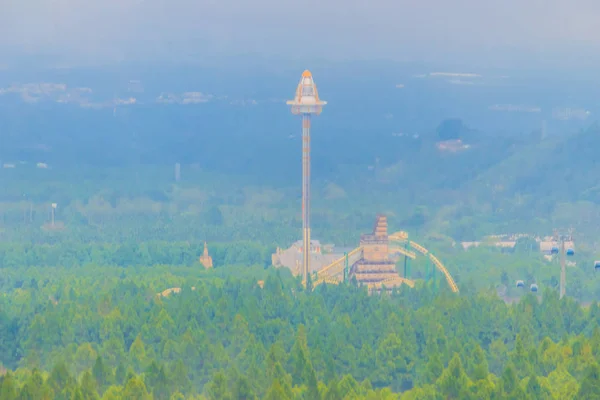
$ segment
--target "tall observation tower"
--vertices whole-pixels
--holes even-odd
[[[303,258],[302,271],[303,283],[306,284],[308,275],[310,272],[309,266],[310,260],[310,152],[310,128],[311,114],[320,114],[323,106],[327,103],[319,99],[317,88],[314,82],[310,71],[305,70],[298,85],[294,100],[287,101],[287,104],[291,106],[292,113],[302,115],[302,206],[303,232]]]

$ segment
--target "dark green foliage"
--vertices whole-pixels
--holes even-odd
[[[225,374],[221,370],[215,374],[212,380],[207,389],[207,393],[210,400],[233,400],[234,398],[230,390]]]
[[[595,363],[589,366],[581,383],[579,391],[577,394],[577,399],[586,400],[590,400],[598,397],[600,393],[600,367]]]
[[[129,268],[123,277],[121,268],[86,266],[78,269],[46,268],[20,270],[20,279],[38,281],[38,289],[28,286],[10,290],[0,301],[7,320],[16,321],[20,335],[5,340],[8,347],[22,348],[23,356],[9,365],[10,356],[0,360],[12,370],[20,369],[18,382],[10,371],[1,381],[0,394],[9,400],[15,397],[60,399],[105,397],[110,398],[169,399],[177,392],[187,396],[198,392],[212,399],[286,399],[387,398],[395,392],[409,398],[435,399],[435,392],[456,399],[519,398],[555,398],[595,392],[597,373],[594,360],[600,353],[599,307],[583,308],[570,299],[558,300],[555,291],[543,291],[541,302],[529,295],[513,306],[504,303],[494,295],[474,292],[456,295],[442,289],[436,297],[428,287],[402,289],[393,295],[371,296],[363,289],[353,285],[323,286],[312,292],[303,291],[298,282],[278,270],[242,267],[225,267],[207,271],[194,267]],[[182,291],[164,299],[156,295],[167,287],[183,287]],[[257,288],[257,279],[265,280],[264,289]],[[49,371],[45,379],[34,367]]]
[[[112,371],[109,367],[105,365],[101,356],[97,356],[96,360],[92,369],[92,374],[96,382],[97,387],[102,391],[110,384],[112,383]]]

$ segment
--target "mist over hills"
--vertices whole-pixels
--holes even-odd
[[[0,117],[3,122],[1,159],[21,158],[36,154],[31,148],[41,145],[53,149],[45,154],[52,162],[100,162],[104,157],[107,164],[115,162],[193,162],[194,158],[203,159],[206,167],[213,167],[210,157],[226,143],[228,148],[219,156],[227,160],[229,154],[235,158],[247,151],[273,156],[280,152],[293,151],[290,136],[299,135],[298,123],[283,102],[292,95],[300,71],[287,66],[277,73],[274,69],[240,68],[219,69],[186,67],[155,69],[116,68],[7,72],[0,80]],[[492,73],[488,76],[470,71],[443,73],[412,66],[401,68],[384,64],[378,67],[348,64],[335,69],[314,70],[321,95],[330,103],[315,122],[315,163],[321,150],[336,165],[337,157],[372,163],[375,157],[389,159],[386,151],[406,144],[395,145],[401,136],[422,136],[431,133],[445,118],[460,118],[482,135],[514,136],[540,129],[545,120],[547,132],[567,133],[588,125],[598,109],[598,103],[593,100],[594,84],[583,88],[577,81],[551,82]],[[557,119],[560,110],[565,110],[565,119]],[[45,84],[59,88],[40,87]]]
[[[504,225],[551,215],[561,202],[599,202],[595,150],[598,146],[598,128],[593,124],[600,107],[594,96],[598,84],[564,77],[543,80],[528,72],[493,71],[485,73],[435,70],[416,65],[364,64],[337,64],[337,69],[325,68],[312,70],[322,98],[329,102],[322,115],[314,118],[312,144],[313,178],[318,186],[333,182],[351,193],[371,191],[385,197],[388,192],[410,207],[424,204],[435,210],[449,205],[461,208],[460,215],[487,219]],[[204,171],[239,177],[249,184],[289,187],[299,175],[300,121],[288,111],[284,101],[292,95],[301,69],[287,65],[281,68],[256,66],[223,68],[189,67],[80,69],[9,72],[0,77],[0,159],[1,163],[42,162],[60,170],[133,167],[137,165],[161,165],[172,171],[173,164],[194,165]],[[440,143],[459,139],[461,143],[443,147]],[[6,179],[14,171],[0,170]]]

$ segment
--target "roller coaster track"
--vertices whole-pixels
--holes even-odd
[[[428,257],[435,266],[444,276],[452,292],[458,293],[459,289],[449,272],[442,262],[424,247],[413,241],[408,240],[408,235],[404,232],[397,232],[388,236],[390,242],[402,243],[406,243],[417,252]],[[346,255],[337,260],[320,270],[315,275],[314,286],[324,283],[339,284],[343,279],[343,273],[345,265]],[[368,284],[369,289],[384,286],[404,283],[411,287],[414,287],[414,281],[398,276],[381,282]],[[400,254],[414,260],[416,257],[416,253],[399,246],[390,246],[388,250],[390,254]],[[348,264],[351,266],[363,257],[363,248],[359,247],[348,253]]]
[[[405,284],[414,289],[415,283],[413,280],[406,279],[402,277],[398,276],[391,278],[387,279],[380,282],[372,283],[367,284],[368,289],[380,289],[383,287],[387,287],[391,288]],[[319,285],[324,283],[337,285],[342,282],[340,275],[336,276],[324,276],[316,280],[313,284],[313,288]]]
[[[318,279],[312,283],[313,287],[313,288],[319,285],[324,283],[337,285],[337,284],[341,283],[341,281],[338,277],[331,276],[327,276]]]
[[[406,249],[402,247],[389,247],[389,253],[392,254],[399,253],[404,256],[414,260],[415,258],[416,260],[416,254],[413,252]]]
[[[430,252],[424,247],[420,245],[413,241],[408,240],[408,235],[404,232],[396,232],[396,233],[389,235],[389,240],[395,242],[408,242],[409,246],[411,247],[423,255],[427,256],[439,271],[444,275],[447,282],[451,290],[455,293],[459,292],[458,287],[447,269],[439,259]],[[396,250],[398,248],[394,247],[392,249]]]
[[[329,276],[336,276],[342,274],[345,266],[346,255],[344,255],[327,266],[316,272],[317,279],[315,279],[315,282],[319,280],[319,278]],[[355,263],[363,257],[363,247],[359,247],[347,253],[348,261],[349,265],[353,265]]]

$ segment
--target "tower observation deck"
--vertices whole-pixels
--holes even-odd
[[[326,102],[319,99],[317,88],[310,71],[306,70],[302,73],[302,76],[296,90],[295,99],[286,102],[291,108],[292,113],[296,115],[302,115],[302,221],[303,219],[302,276],[303,281],[305,284],[309,274],[310,252],[310,144],[310,126],[311,114],[320,114]]]

